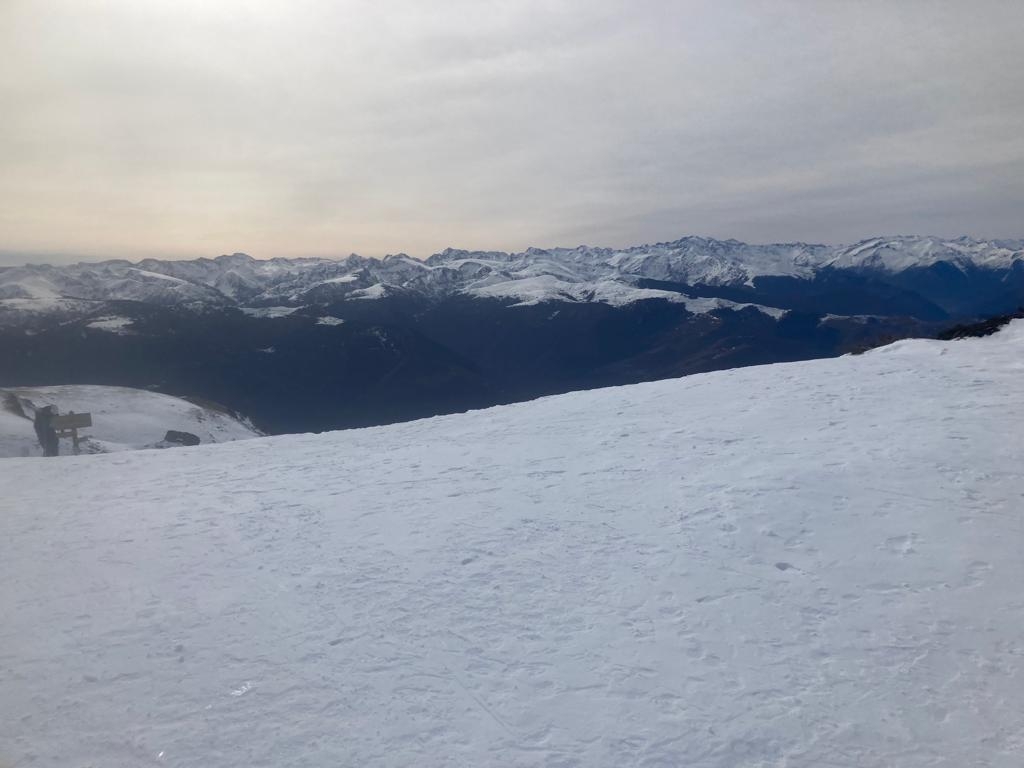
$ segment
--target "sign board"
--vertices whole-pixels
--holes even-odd
[[[91,413],[69,413],[67,414],[53,416],[50,423],[52,428],[56,430],[74,429],[92,426],[92,422]]]

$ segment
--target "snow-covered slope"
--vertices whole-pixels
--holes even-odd
[[[59,412],[92,413],[93,426],[80,431],[84,439],[82,450],[89,452],[113,452],[154,446],[162,441],[168,430],[188,432],[200,438],[203,443],[216,443],[252,438],[260,434],[252,425],[225,412],[167,395],[132,388],[89,385],[63,385],[57,386],[0,389],[0,458],[41,455],[41,451],[32,423],[33,408],[48,405],[56,406]],[[61,440],[61,454],[71,451],[70,440]],[[17,398],[18,403],[5,408],[2,403],[10,401],[10,397]]]
[[[1024,323],[1018,322],[994,337],[958,342],[906,341],[855,357],[727,371],[656,383],[584,392],[483,411],[367,430],[272,438],[184,450],[5,462],[0,477],[0,761],[16,765],[683,766],[1018,767],[1024,750],[1022,546]]]

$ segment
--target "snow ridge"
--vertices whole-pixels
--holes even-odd
[[[32,420],[35,408],[51,404],[61,412],[92,413],[93,426],[82,431],[83,451],[89,453],[109,453],[159,446],[168,430],[184,431],[195,435],[203,443],[217,443],[258,437],[261,433],[245,419],[209,404],[203,405],[168,395],[127,387],[92,385],[59,385],[0,389],[0,458],[42,455]],[[16,398],[20,407],[13,409],[5,406],[10,398]],[[113,318],[109,327],[114,333],[121,327],[115,322],[124,318]],[[70,450],[69,441],[63,440],[60,447],[63,452]]]

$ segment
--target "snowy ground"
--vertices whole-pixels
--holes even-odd
[[[62,385],[45,387],[11,388],[0,390],[0,398],[9,393],[36,406],[53,405],[64,415],[70,411],[92,414],[94,426],[80,430],[81,436],[89,438],[83,445],[84,451],[111,452],[136,449],[153,445],[162,440],[168,430],[186,431],[196,435],[205,443],[223,442],[254,437],[260,434],[252,426],[221,411],[201,406],[176,397],[132,388],[90,385]],[[0,403],[0,458],[42,455],[32,420],[8,411]],[[71,453],[71,440],[63,439],[60,447],[62,453]]]
[[[728,371],[664,382],[566,395],[490,410],[374,429],[62,460],[13,459],[0,468],[0,762],[19,766],[678,766],[1019,767],[1024,759],[1024,437],[1024,322],[992,338],[955,342],[907,341],[855,357]]]

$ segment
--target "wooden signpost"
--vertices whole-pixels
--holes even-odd
[[[78,429],[92,426],[92,420],[91,413],[78,413],[71,412],[61,415],[56,415],[51,418],[50,424],[51,428],[55,430],[58,437],[71,437],[73,442],[73,447],[75,455],[79,453],[79,440]]]

